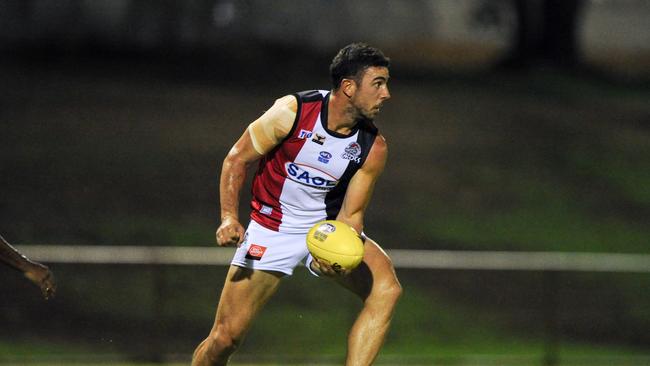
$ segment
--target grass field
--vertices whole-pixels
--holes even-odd
[[[388,362],[381,362],[375,363],[375,365],[408,366],[542,366],[546,365],[543,360],[538,359],[514,357],[510,358],[504,357],[505,358],[484,357],[481,356],[477,357],[469,357],[464,360],[433,360],[429,362],[425,361],[412,361],[408,360],[402,362],[395,360]],[[614,358],[592,359],[564,360],[553,365],[562,366],[644,366],[650,364],[650,358],[644,357],[642,358]],[[78,366],[188,366],[190,362],[154,363],[107,362],[90,363],[84,362],[34,362],[22,363],[2,363],[3,366],[61,366],[65,365]],[[293,365],[341,366],[343,363],[288,363],[284,362],[280,363],[262,363],[236,362],[228,363],[232,366],[282,366]]]
[[[585,344],[565,343],[557,347],[555,356],[549,357],[545,351],[547,346],[539,343],[512,339],[507,342],[462,343],[429,345],[427,348],[411,349],[404,347],[387,346],[380,355],[375,365],[444,366],[550,366],[637,366],[650,365],[650,352],[640,349]],[[125,355],[92,353],[90,349],[72,345],[62,345],[59,349],[53,344],[45,345],[0,343],[0,366],[58,366],[67,365],[100,366],[172,366],[189,365],[190,354],[176,354],[164,355],[158,363],[142,361],[134,361]],[[230,364],[234,366],[271,366],[294,365],[315,365],[326,366],[343,364],[342,353],[310,355],[308,349],[301,349],[292,354],[255,353],[248,350],[235,354]],[[6,357],[13,352],[13,357]]]

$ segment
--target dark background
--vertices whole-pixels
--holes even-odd
[[[389,161],[367,215],[366,231],[387,249],[507,250],[648,253],[650,212],[650,6],[644,1],[411,1],[407,2],[345,1],[30,1],[0,1],[0,220],[3,237],[16,244],[212,246],[218,215],[217,179],[222,159],[246,126],[281,96],[299,90],[330,87],[326,68],[338,48],[358,39],[382,48],[393,61],[390,86],[393,97],[376,121],[389,143]],[[388,355],[448,357],[506,349],[513,339],[527,339],[521,353],[571,343],[573,351],[602,348],[647,353],[650,342],[648,275],[407,270],[399,273],[407,291],[387,345]],[[90,266],[54,264],[60,288],[57,299],[43,304],[29,285],[8,268],[1,268],[0,360],[35,354],[127,354],[129,358],[163,359],[160,353],[188,355],[209,329],[225,267]],[[329,283],[309,278],[300,270],[283,288],[247,341],[248,351],[262,349],[293,355],[309,344],[323,354],[340,354],[344,333],[358,308],[355,300]],[[310,341],[315,335],[269,340],[268,332],[315,327],[339,343]],[[242,193],[242,220],[248,215],[248,191]],[[60,343],[79,345],[61,349]]]

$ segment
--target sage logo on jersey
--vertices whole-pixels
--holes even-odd
[[[302,139],[306,139],[311,137],[312,135],[312,131],[301,129],[299,134],[298,138]]]
[[[321,151],[319,154],[318,161],[319,161],[325,164],[328,164],[330,159],[332,158],[332,154],[326,151]]]
[[[314,167],[293,162],[288,162],[284,164],[287,175],[287,178],[295,182],[311,187],[328,191],[334,188],[339,181],[325,172]]]
[[[353,161],[357,163],[360,163],[361,147],[357,142],[351,142],[345,149],[343,154],[340,156],[344,159]]]

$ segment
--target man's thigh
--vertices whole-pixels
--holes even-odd
[[[263,271],[240,267],[231,265],[221,294],[214,326],[215,330],[219,326],[227,326],[230,334],[234,336],[242,336],[249,327],[251,322],[267,301],[276,291],[284,274],[279,272]]]

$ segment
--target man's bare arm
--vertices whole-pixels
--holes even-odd
[[[349,183],[341,209],[337,216],[337,220],[344,222],[351,226],[360,234],[363,232],[363,224],[365,211],[369,203],[377,180],[384,168],[387,156],[387,148],[385,140],[382,136],[378,136],[374,143],[362,168],[357,171]],[[328,263],[322,263],[315,257],[311,268],[317,273],[332,277],[347,276],[350,272],[348,269],[343,271],[332,268]]]
[[[217,243],[221,246],[240,244],[243,240],[244,233],[244,229],[239,220],[239,207],[240,193],[246,179],[246,175],[249,165],[260,158],[261,156],[254,148],[249,134],[246,130],[244,133],[231,149],[223,162],[220,180],[220,192],[221,224],[217,231]]]
[[[383,137],[380,134],[376,139],[362,168],[357,171],[350,181],[341,209],[336,219],[351,225],[360,234],[363,230],[363,226],[365,211],[371,199],[375,184],[377,180],[383,171],[387,157],[387,145]]]
[[[244,229],[239,220],[239,211],[240,193],[245,182],[248,167],[279,144],[290,130],[295,118],[297,107],[297,100],[292,96],[286,96],[277,100],[271,108],[249,126],[229,152],[223,163],[220,181],[221,224],[217,232],[217,242],[220,246],[235,245],[241,244],[244,236]]]

